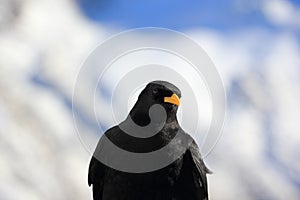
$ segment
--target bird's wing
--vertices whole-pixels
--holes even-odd
[[[93,187],[93,199],[96,200],[102,200],[102,196],[103,190],[105,171],[106,167],[103,163],[98,160],[99,156],[103,151],[102,151],[104,143],[103,140],[103,136],[102,136],[99,141],[96,148],[94,153],[92,157],[89,165],[88,178],[88,185]],[[110,128],[112,129],[107,130],[104,134],[109,134],[115,128]]]
[[[102,163],[100,162],[93,156],[91,159],[89,166],[88,179],[88,185],[91,186],[93,184],[101,182],[104,174],[104,168]]]
[[[93,199],[96,200],[102,200],[104,183],[105,181],[105,172],[107,171],[107,167],[101,162],[97,159],[98,157],[99,159],[100,155],[107,154],[103,150],[105,143],[104,137],[102,136],[99,141],[92,157],[89,165],[88,180],[88,184],[89,186],[93,185]],[[116,126],[111,128],[104,133],[106,136],[110,136],[114,137],[115,135],[119,133],[119,129]],[[109,155],[104,156],[108,158]]]
[[[178,182],[176,192],[177,199],[203,200],[208,199],[207,180],[206,174],[210,172],[204,163],[201,156],[197,145],[194,140],[190,146],[185,153],[183,157],[183,162]]]
[[[102,200],[103,183],[104,169],[105,169],[102,163],[100,162],[93,156],[90,162],[89,168],[88,179],[88,185],[93,187],[93,199],[96,200]]]

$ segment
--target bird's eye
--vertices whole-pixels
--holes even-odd
[[[153,89],[152,93],[153,95],[157,95],[158,93],[158,89]]]

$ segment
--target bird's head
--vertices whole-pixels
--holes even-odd
[[[179,89],[174,85],[168,82],[164,81],[153,81],[147,84],[147,85],[140,94],[138,98],[137,102],[131,112],[131,115],[135,115],[135,118],[142,118],[146,114],[148,115],[149,110],[152,105],[158,104],[164,107],[167,113],[168,117],[175,117],[176,119],[176,113],[180,104],[181,93]]]
[[[179,89],[174,85],[168,82],[164,81],[154,81],[149,83],[141,93],[139,96],[139,100],[141,100],[146,102],[151,105],[152,104],[160,104],[166,108],[167,110],[175,108],[176,110],[179,105],[180,105],[180,101],[181,93]]]

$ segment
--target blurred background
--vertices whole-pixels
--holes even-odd
[[[205,161],[214,174],[208,176],[210,199],[247,199],[267,200],[300,199],[300,125],[300,1],[276,0],[237,0],[205,1],[155,0],[149,1],[93,0],[0,0],[0,165],[0,199],[8,200],[27,199],[33,200],[37,199],[91,199],[91,192],[87,185],[87,172],[90,155],[82,146],[76,134],[72,116],[72,96],[73,88],[80,66],[92,49],[113,34],[132,28],[150,26],[170,28],[184,33],[197,42],[209,55],[218,69],[223,80],[227,97],[227,114],[222,136],[217,145]],[[86,136],[93,140],[100,137],[95,128],[95,123],[84,110],[84,100],[77,102],[81,118],[80,124],[86,131]]]

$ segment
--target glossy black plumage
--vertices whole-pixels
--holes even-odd
[[[135,123],[141,126],[145,126],[150,122],[149,109],[153,104],[159,104],[163,106],[167,112],[167,120],[165,125],[161,131],[152,137],[146,138],[138,138],[128,135],[117,126],[113,127],[105,132],[105,135],[117,146],[128,151],[140,153],[149,152],[157,150],[168,144],[178,133],[184,136],[177,139],[176,144],[171,150],[175,152],[182,147],[185,141],[191,139],[192,143],[188,147],[184,154],[169,165],[161,169],[152,172],[142,173],[131,173],[119,171],[106,166],[100,162],[93,155],[89,167],[88,184],[93,186],[93,196],[94,200],[171,200],[197,200],[208,199],[207,184],[206,174],[209,172],[201,158],[198,147],[188,134],[183,131],[178,123],[176,116],[178,106],[163,102],[163,97],[170,96],[175,93],[179,98],[181,95],[180,90],[172,84],[162,81],[155,81],[148,84],[141,93],[137,102],[131,111],[129,115]],[[101,151],[101,141],[94,152]],[[127,119],[122,123],[126,123]]]

